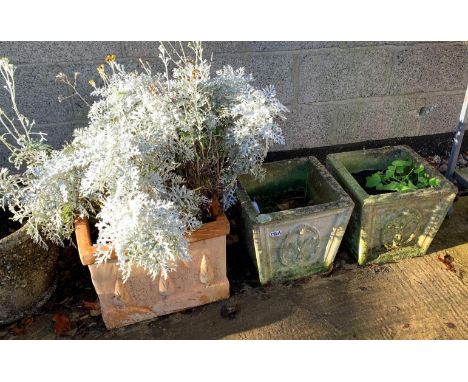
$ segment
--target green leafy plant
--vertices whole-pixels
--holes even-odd
[[[440,180],[426,173],[423,165],[415,166],[411,160],[395,160],[388,166],[386,170],[376,172],[366,178],[366,187],[384,191],[392,191],[403,192],[412,191],[429,187],[434,187],[440,185]]]

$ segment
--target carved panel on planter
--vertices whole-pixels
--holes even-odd
[[[316,253],[320,240],[317,229],[309,225],[302,224],[296,227],[286,235],[279,247],[279,257],[280,261],[283,265],[288,266],[304,263],[311,259]]]
[[[206,256],[207,255],[203,255],[201,262],[199,279],[202,284],[208,285],[215,279],[215,275],[213,271],[212,266]]]
[[[160,276],[159,283],[159,294],[163,296],[167,296],[171,295],[174,291],[175,289],[174,284],[172,280],[169,276],[166,278]]]
[[[416,208],[406,208],[402,210],[397,210],[390,214],[385,220],[385,222],[381,231],[381,245],[388,249],[390,249],[412,244],[416,240],[417,234],[420,230],[422,219],[421,213]]]

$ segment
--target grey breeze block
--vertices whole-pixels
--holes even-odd
[[[446,179],[413,150],[406,146],[396,146],[332,154],[327,156],[327,167],[353,199],[356,205],[345,236],[344,241],[361,265],[368,263],[381,263],[425,254],[445,217],[447,212],[457,193],[456,187]],[[429,175],[440,179],[440,186],[401,193],[395,192],[373,195],[369,195],[358,183],[352,174],[367,170],[383,170],[395,159],[412,160],[415,165],[422,164]]]
[[[353,202],[322,164],[314,156],[290,160],[280,161],[264,164],[265,176],[263,180],[258,180],[251,176],[239,176],[237,195],[241,206],[242,224],[241,229],[246,239],[249,253],[258,267],[260,283],[266,284],[304,277],[314,273],[326,271],[333,262],[354,206]],[[270,190],[280,191],[299,186],[303,186],[314,205],[265,214],[257,212],[252,205],[252,196],[266,193]]]

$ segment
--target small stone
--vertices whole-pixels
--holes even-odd
[[[464,158],[460,153],[458,160],[458,165],[461,166],[466,166],[468,162],[468,161],[464,159]]]
[[[445,173],[446,172],[448,168],[447,164],[444,164],[444,163],[439,166],[439,171],[443,173]]]
[[[288,202],[283,202],[285,203],[277,204],[277,208],[281,211],[287,210],[290,209],[290,203]]]
[[[238,306],[236,305],[225,305],[221,308],[221,312],[220,313],[223,318],[231,320],[236,318],[238,311]]]
[[[101,310],[99,309],[95,309],[97,310],[91,310],[89,311],[89,315],[92,317],[96,317],[101,315]]]

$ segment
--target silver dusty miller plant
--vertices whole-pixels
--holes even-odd
[[[44,144],[44,137],[40,134],[37,140],[31,140],[32,130],[16,133],[10,129],[1,139],[12,150],[12,159],[17,165],[26,164],[26,170],[20,175],[13,175],[2,169],[0,184],[3,205],[8,206],[15,220],[27,223],[29,233],[39,242],[50,241],[60,243],[71,236],[76,217],[94,217],[99,231],[97,262],[106,262],[114,250],[125,281],[129,278],[133,266],[142,266],[153,278],[160,274],[167,276],[178,259],[189,260],[186,235],[200,226],[209,213],[210,202],[220,202],[225,210],[233,204],[237,175],[246,173],[262,176],[261,165],[271,144],[284,142],[281,130],[274,120],[288,111],[276,98],[273,86],[259,91],[252,86],[252,76],[227,66],[211,77],[211,63],[203,59],[201,43],[189,43],[187,47],[160,44],[159,52],[166,71],[154,74],[148,64],[142,63],[143,70],[129,72],[111,56],[106,57],[107,65],[98,66],[102,87],[91,81],[94,90],[91,94],[99,99],[90,105],[88,127],[75,130],[73,141],[59,150],[52,150]],[[56,78],[76,91],[76,73],[73,82],[61,72]],[[13,100],[20,123],[26,120],[18,111]],[[14,138],[17,146],[12,147],[7,138]],[[12,73],[7,79],[14,85]],[[5,64],[10,70],[14,70],[10,64]]]

